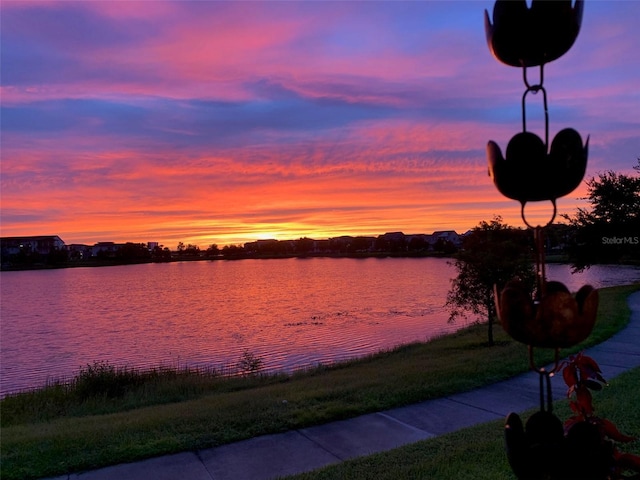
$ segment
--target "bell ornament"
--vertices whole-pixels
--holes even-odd
[[[518,67],[539,66],[557,59],[569,50],[577,38],[581,24],[584,4],[583,0],[576,0],[573,6],[571,0],[532,0],[529,8],[525,0],[497,0],[494,5],[492,23],[488,13],[485,9],[485,31],[488,47],[495,58],[508,65]]]

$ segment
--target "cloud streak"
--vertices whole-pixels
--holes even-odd
[[[520,128],[521,72],[494,61],[485,44],[482,16],[493,2],[6,2],[2,2],[2,235],[59,234],[68,242],[123,241],[158,241],[174,248],[178,241],[203,245],[233,243],[265,237],[292,238],[305,235],[320,238],[343,234],[377,234],[396,229],[414,233],[445,229],[465,230],[497,214],[519,226],[519,206],[499,195],[487,176],[485,145],[493,139],[503,147]],[[591,137],[588,176],[605,169],[629,172],[639,153],[640,55],[634,20],[640,12],[637,2],[587,1],[581,34],[568,55],[547,66],[545,83],[550,99],[551,136],[568,125]],[[585,186],[558,202],[565,212],[572,212]],[[539,127],[539,99],[533,98],[528,106],[533,126]],[[544,218],[550,208],[538,203],[527,210]]]

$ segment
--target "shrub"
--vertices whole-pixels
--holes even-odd
[[[126,367],[116,367],[105,362],[101,361],[90,364],[80,370],[70,386],[70,387],[80,398],[85,399],[103,396],[109,398],[118,397],[124,395],[127,391],[140,385],[143,381],[143,377],[139,372],[132,368]]]

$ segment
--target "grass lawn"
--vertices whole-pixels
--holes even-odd
[[[176,452],[210,447],[260,435],[304,427],[452,394],[504,379],[528,370],[526,347],[508,338],[497,325],[495,329],[496,346],[486,347],[486,325],[477,325],[427,343],[408,345],[359,360],[292,375],[260,376],[229,380],[209,375],[195,376],[195,382],[152,375],[148,382],[137,383],[116,396],[105,394],[81,397],[55,387],[30,394],[7,397],[0,402],[0,421],[1,477],[6,480],[36,478],[74,472]],[[601,342],[627,324],[629,316],[626,297],[640,287],[636,285],[601,289],[598,321],[591,337],[573,351]],[[538,362],[551,361],[551,352],[543,352]]]
[[[420,479],[457,480],[463,479],[486,480],[512,480],[516,478],[509,467],[504,446],[503,421],[494,421],[402,447],[394,450],[352,460],[311,472],[290,477],[286,480],[375,480]],[[616,377],[603,391],[594,394],[594,406],[598,415],[613,421],[623,432],[640,438],[640,367]],[[554,413],[563,420],[571,416],[567,402],[556,401],[554,407]],[[618,448],[622,452],[640,455],[640,439],[628,444],[620,444]],[[536,410],[532,410],[521,416],[525,419]]]

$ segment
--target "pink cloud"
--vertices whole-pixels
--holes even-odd
[[[406,14],[394,26],[390,4],[325,3],[171,2],[87,2],[78,7],[105,28],[104,37],[75,43],[56,34],[61,25],[49,25],[26,36],[56,59],[69,60],[56,77],[32,74],[29,81],[1,85],[2,108],[25,107],[14,115],[24,126],[3,130],[2,210],[14,218],[32,218],[31,222],[3,222],[3,234],[60,233],[67,240],[158,240],[174,247],[177,241],[202,244],[234,242],[273,232],[283,237],[376,234],[399,229],[414,233],[443,229],[465,230],[497,213],[512,225],[521,225],[519,205],[500,196],[488,178],[484,148],[493,139],[505,150],[508,140],[520,130],[521,72],[496,63],[487,52],[481,25],[482,6],[477,6],[477,30],[469,30],[469,14],[458,17],[455,1],[443,29],[428,16],[417,20]],[[597,24],[597,16],[585,17],[585,30],[570,55],[547,69],[551,114],[551,136],[568,125],[593,138],[589,174],[607,163],[609,155],[632,153],[637,130],[637,51],[628,37],[635,27],[628,22]],[[394,8],[438,14],[444,1],[400,4]],[[584,192],[582,188],[558,202],[563,211],[571,212]],[[550,208],[545,203],[528,207],[531,217],[546,219]],[[49,109],[56,110],[51,123],[34,125]],[[72,4],[54,2],[43,6],[52,11]],[[2,8],[26,8],[3,1]]]

